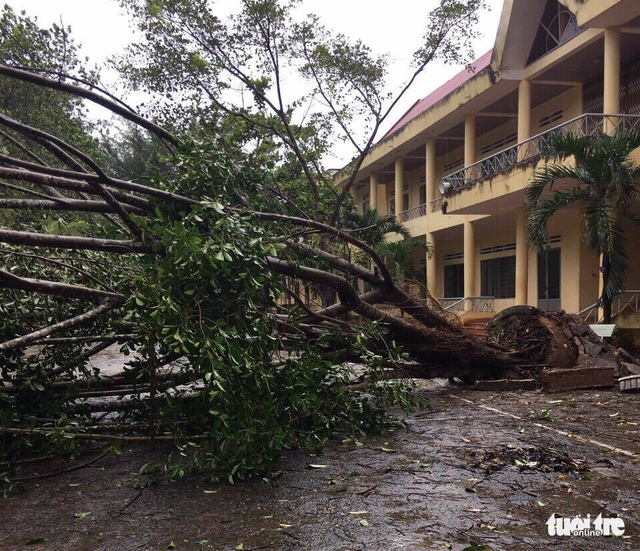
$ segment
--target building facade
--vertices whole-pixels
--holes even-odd
[[[543,309],[585,313],[598,299],[601,280],[598,257],[581,242],[579,211],[567,210],[552,219],[549,226],[551,249],[540,254],[528,247],[525,229],[524,190],[541,163],[540,152],[549,136],[560,131],[586,135],[622,128],[640,128],[640,0],[505,0],[494,48],[433,93],[416,103],[369,153],[355,181],[354,194],[359,208],[375,208],[383,214],[396,214],[415,238],[429,242],[436,254],[424,260],[426,285],[444,306],[458,312],[496,312],[514,305],[534,305]],[[636,228],[625,227],[632,260],[627,289],[640,289],[640,234]]]

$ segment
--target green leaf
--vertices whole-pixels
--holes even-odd
[[[91,515],[93,513],[91,512],[80,512],[74,514],[74,517],[79,519],[83,519]]]

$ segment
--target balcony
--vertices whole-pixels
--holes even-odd
[[[405,223],[411,220],[426,216],[427,212],[427,204],[423,204],[408,210],[404,211],[399,214],[399,222]]]
[[[522,166],[533,164],[546,155],[550,150],[551,139],[556,136],[571,133],[578,136],[596,136],[602,133],[605,125],[621,130],[640,130],[640,116],[632,115],[617,115],[585,114],[581,116],[548,130],[514,146],[510,147],[465,168],[449,175],[442,179],[441,187],[444,197],[450,197],[472,188],[479,183]]]

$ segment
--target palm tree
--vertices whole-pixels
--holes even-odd
[[[409,230],[397,220],[396,216],[380,214],[376,209],[366,209],[364,212],[352,211],[346,216],[346,226],[361,240],[374,247],[381,243],[385,240],[385,236],[390,233],[398,233],[405,239],[410,239],[411,237]]]
[[[373,209],[368,209],[362,213],[354,211],[349,214],[346,220],[347,227],[363,241],[375,248],[376,252],[384,259],[387,264],[395,269],[396,277],[401,281],[408,279],[419,280],[420,272],[418,264],[415,259],[415,251],[420,250],[424,252],[430,257],[432,253],[432,247],[428,244],[412,238],[409,230],[392,215],[383,215]],[[403,238],[396,241],[388,241],[386,236],[392,233],[398,234]]]
[[[544,157],[549,164],[536,171],[532,180],[526,191],[526,203],[529,208],[527,230],[529,243],[539,250],[544,250],[548,245],[547,223],[554,214],[572,205],[578,205],[581,214],[582,238],[588,247],[602,258],[603,292],[599,300],[604,312],[604,323],[611,323],[613,298],[624,289],[628,266],[627,240],[624,235],[620,223],[625,218],[640,227],[640,217],[631,211],[638,196],[640,183],[640,167],[631,158],[631,153],[640,146],[640,131],[619,131],[613,135],[601,134],[594,137],[583,137],[572,134],[558,135],[552,138]],[[564,180],[571,180],[572,187],[560,190],[553,190],[554,184]],[[574,163],[564,163],[570,157],[574,157]]]

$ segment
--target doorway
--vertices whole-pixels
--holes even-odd
[[[554,248],[539,253],[538,258],[538,308],[544,311],[557,311],[561,309],[561,250],[558,248]]]

